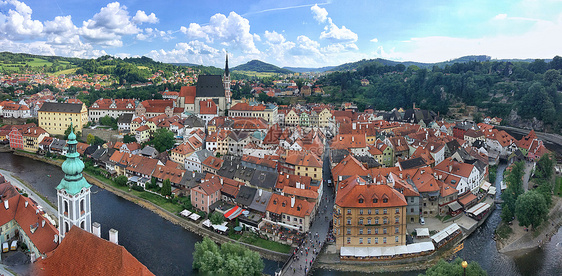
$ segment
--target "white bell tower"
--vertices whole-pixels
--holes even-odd
[[[58,186],[56,187],[57,191],[58,218],[59,222],[58,231],[59,229],[60,240],[62,240],[73,225],[81,228],[91,233],[91,217],[90,190],[91,186],[82,175],[84,164],[79,158],[79,154],[76,150],[77,145],[76,136],[71,126],[71,132],[68,137],[67,147],[68,146],[67,158],[62,165],[62,169],[65,175]]]

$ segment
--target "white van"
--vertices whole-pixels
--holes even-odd
[[[14,251],[17,250],[17,240],[13,240],[15,241],[12,241],[10,248],[10,250]]]
[[[8,242],[4,242],[2,245],[2,252],[4,252],[4,253],[9,251],[9,247]]]

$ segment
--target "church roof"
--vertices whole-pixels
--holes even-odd
[[[100,238],[74,225],[66,235],[57,249],[50,257],[37,261],[34,265],[32,270],[34,275],[154,275],[148,268],[141,263],[122,246],[121,246]]]
[[[196,97],[225,97],[225,91],[222,80],[222,76],[218,75],[199,75],[198,79],[196,91]]]

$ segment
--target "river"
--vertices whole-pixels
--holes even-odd
[[[119,244],[123,246],[152,272],[157,275],[197,275],[196,271],[192,270],[194,244],[203,238],[179,226],[173,224],[152,212],[96,186],[93,186],[91,199],[92,209],[92,221],[100,223],[102,228],[102,237],[108,239],[108,230],[113,228],[119,231]],[[48,198],[51,202],[55,202],[56,196],[56,187],[64,175],[60,168],[52,165],[8,153],[0,153],[0,168],[11,172],[31,185],[40,193]],[[264,260],[265,264],[264,273],[272,275],[281,264],[273,261]]]
[[[456,254],[469,262],[477,261],[483,269],[487,271],[490,276],[510,276],[520,275],[524,276],[539,275],[562,275],[562,229],[559,229],[557,233],[552,237],[551,241],[541,248],[532,251],[522,256],[514,258],[499,253],[496,248],[496,244],[493,238],[494,231],[501,220],[500,215],[502,209],[496,208],[488,218],[486,222],[482,225],[470,236],[464,242],[464,248]],[[313,272],[313,275],[343,275],[347,276],[354,275],[364,275],[367,273],[351,273],[318,269]],[[503,175],[506,165],[502,163],[498,167],[496,183],[497,190],[500,191],[500,183],[503,179]],[[414,276],[424,271],[410,271],[406,272],[395,273],[395,275]],[[372,275],[386,275],[388,274],[374,273]]]

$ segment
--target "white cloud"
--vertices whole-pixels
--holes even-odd
[[[328,18],[328,25],[325,26],[323,31],[320,36],[321,39],[326,39],[330,40],[334,42],[343,41],[349,41],[353,42],[357,41],[358,37],[358,35],[349,29],[347,29],[344,25],[340,28],[332,22],[331,18]]]
[[[166,62],[183,62],[208,65],[210,64],[214,64],[218,57],[222,56],[222,52],[204,43],[196,40],[185,43],[177,43],[174,49],[167,51],[163,49],[150,51],[147,56],[159,61]]]
[[[499,14],[495,16],[494,19],[498,20],[502,20],[507,18],[507,14]]]
[[[378,39],[376,38],[374,38],[369,41],[372,42],[377,43],[378,41]]]
[[[218,13],[212,16],[208,24],[203,26],[196,23],[191,23],[188,28],[182,27],[180,30],[192,38],[204,38],[207,43],[217,42],[227,47],[234,47],[239,49],[245,53],[252,54],[257,54],[259,51],[254,44],[255,35],[250,33],[250,24],[248,20],[234,12],[231,12],[228,17],[223,14]]]
[[[172,33],[171,31],[163,31],[159,30],[156,28],[145,28],[144,30],[136,35],[136,39],[138,40],[142,40],[151,41],[155,38],[161,39],[165,41],[169,41],[173,38]]]
[[[266,30],[264,34],[265,39],[269,42],[274,44],[281,43],[285,41],[285,37],[281,34],[280,34],[275,31],[270,32]]]
[[[316,3],[315,5],[311,7],[311,11],[312,11],[314,15],[314,19],[318,21],[319,23],[323,23],[326,21],[328,13],[326,9],[324,8],[319,7]]]
[[[149,23],[154,24],[159,22],[159,20],[154,13],[152,13],[149,15],[147,15],[144,11],[138,10],[136,14],[133,18],[133,22],[138,23],[136,24]]]
[[[28,38],[32,38],[42,34],[43,25],[40,21],[31,19],[32,9],[24,3],[16,0],[9,0],[4,2],[0,2],[1,5],[6,5],[13,6],[14,9],[9,9],[7,13],[8,14],[0,13],[0,37],[7,38],[13,40],[22,40]]]

